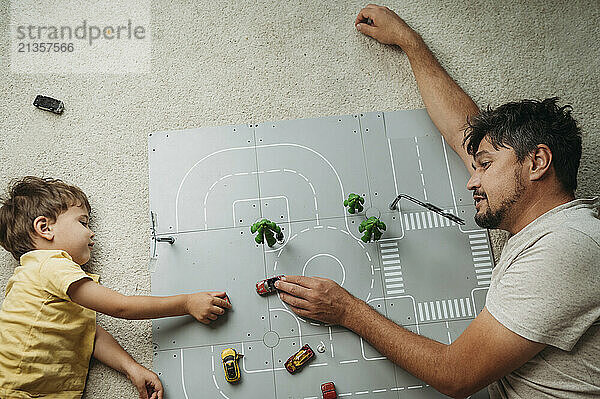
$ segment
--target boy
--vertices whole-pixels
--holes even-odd
[[[80,189],[56,179],[45,179],[28,176],[10,186],[8,197],[0,200],[0,245],[10,252],[20,263],[7,285],[5,298],[0,311],[0,398],[30,398],[34,397],[81,398],[84,388],[91,356],[126,375],[137,388],[141,399],[163,398],[163,387],[156,374],[135,362],[110,334],[96,324],[96,311],[116,317],[128,319],[147,319],[190,314],[200,322],[208,324],[232,306],[225,300],[226,292],[205,292],[167,297],[125,296],[98,284],[99,276],[85,272],[80,268],[90,259],[94,234],[88,226],[90,206],[86,196]]]

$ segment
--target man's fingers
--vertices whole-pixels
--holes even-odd
[[[310,304],[309,302],[303,299],[287,294],[283,292],[279,292],[279,296],[281,300],[296,308],[308,309],[308,308]]]
[[[310,314],[307,310],[300,308],[295,307],[291,305],[290,304],[290,309],[295,313],[300,316],[308,318],[310,318]]]
[[[369,17],[370,19],[370,10],[366,9],[368,8],[363,8],[358,14],[355,20],[355,25],[356,25],[362,22],[366,22]]]
[[[212,314],[212,313],[208,315],[207,318],[214,321],[215,320],[219,317],[218,316],[214,314]]]
[[[282,281],[291,283],[307,288],[312,288],[315,286],[314,279],[310,277],[301,276],[289,275],[290,276],[285,276],[280,280],[278,281]]]
[[[148,395],[146,385],[145,387],[145,383],[143,386],[137,388],[139,392],[140,399],[148,399]]]

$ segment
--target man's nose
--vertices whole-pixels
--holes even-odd
[[[474,173],[470,178],[468,182],[467,183],[467,189],[472,191],[478,189],[476,188],[480,187],[480,180],[478,176]]]

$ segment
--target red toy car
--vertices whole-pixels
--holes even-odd
[[[268,294],[276,291],[275,285],[274,285],[277,280],[281,279],[285,275],[280,275],[274,277],[263,280],[256,283],[256,292],[260,295],[266,295]]]
[[[335,387],[333,382],[328,382],[321,385],[321,388],[323,399],[336,399],[337,395]]]
[[[314,357],[314,353],[308,344],[305,344],[302,348],[288,359],[285,363],[285,367],[287,371],[293,374],[302,369],[306,363]]]

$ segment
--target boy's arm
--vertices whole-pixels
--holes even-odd
[[[126,375],[137,388],[141,399],[162,399],[164,390],[161,382],[155,373],[147,369],[135,361],[118,343],[108,332],[98,325],[96,325],[96,334],[94,346],[93,357],[104,364]]]
[[[219,316],[225,313],[225,309],[230,309],[231,305],[224,299],[226,292],[201,292],[189,294],[164,297],[144,296],[126,296],[96,283],[89,279],[83,279],[71,284],[67,292],[72,301],[92,310],[115,317],[127,319],[148,319],[184,315],[189,314],[204,324],[208,324]]]
[[[386,7],[370,4],[360,11],[355,21],[355,25],[360,32],[374,38],[381,43],[396,45],[402,48],[407,55],[417,82],[423,101],[432,120],[450,146],[455,150],[471,173],[471,158],[462,145],[464,129],[466,125],[467,117],[479,114],[479,109],[475,103],[449,75],[440,64],[418,33],[411,28],[395,13]],[[367,18],[372,20],[372,26],[366,23]]]

